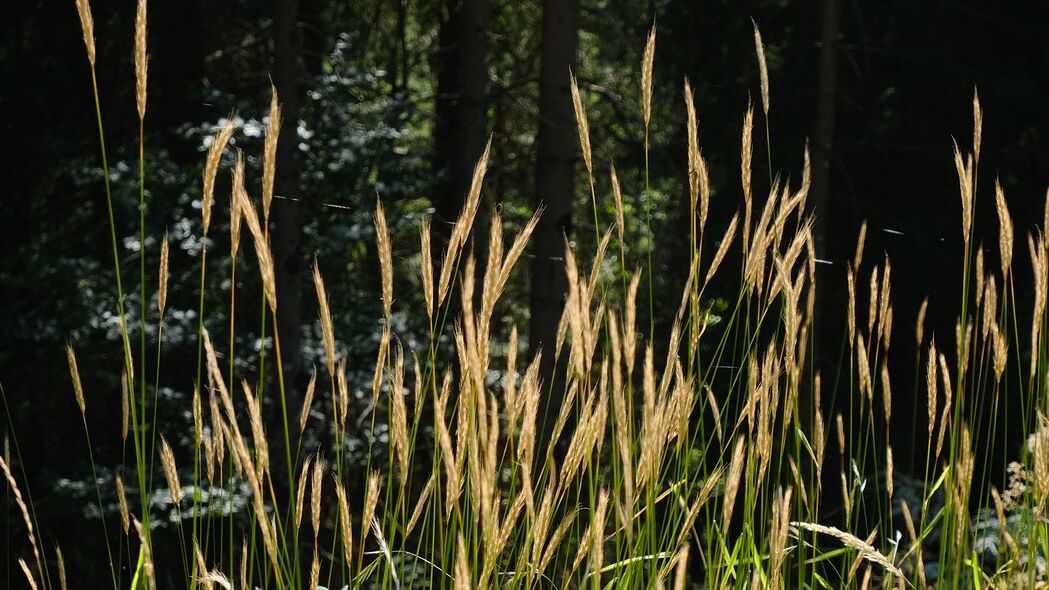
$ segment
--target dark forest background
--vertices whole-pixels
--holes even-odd
[[[813,154],[813,205],[821,233],[821,300],[815,364],[833,376],[843,342],[845,273],[861,222],[868,220],[867,260],[893,260],[897,380],[913,373],[914,316],[928,294],[930,328],[953,336],[961,269],[960,205],[950,142],[969,143],[974,87],[986,111],[976,211],[976,240],[996,244],[993,181],[1001,178],[1020,237],[1042,220],[1049,175],[1049,6],[1045,2],[786,0],[378,0],[154,1],[149,12],[149,105],[146,118],[146,241],[138,240],[137,133],[133,56],[134,1],[111,0],[94,4],[100,90],[125,281],[137,279],[140,255],[147,256],[147,313],[152,309],[159,239],[168,230],[174,247],[157,422],[172,443],[189,444],[197,339],[201,172],[208,136],[224,121],[236,124],[235,144],[248,154],[249,177],[258,178],[271,81],[280,93],[285,122],[272,218],[282,313],[281,330],[293,391],[301,389],[324,356],[308,267],[316,254],[324,271],[341,347],[358,390],[368,389],[382,312],[372,213],[377,197],[390,217],[397,273],[395,331],[410,351],[425,328],[417,286],[419,222],[431,213],[438,242],[458,212],[476,160],[490,135],[493,150],[480,218],[497,207],[509,226],[520,226],[542,201],[547,211],[501,311],[500,330],[516,322],[532,347],[552,338],[563,290],[559,259],[564,231],[585,257],[593,248],[593,219],[568,90],[570,68],[576,75],[590,115],[602,228],[613,220],[608,174],[613,161],[625,189],[632,260],[639,264],[651,254],[652,301],[644,288],[640,309],[652,309],[657,333],[670,323],[687,270],[688,216],[684,78],[695,90],[701,146],[712,170],[711,231],[719,235],[739,205],[740,126],[749,101],[761,101],[751,18],[764,34],[771,85],[770,142],[767,146],[759,108],[754,150],[756,195],[768,193],[768,164],[798,179],[806,143]],[[119,431],[121,345],[90,75],[73,0],[9,0],[0,10],[0,347],[4,453],[16,453],[43,530],[60,541],[87,584],[105,569],[74,549],[97,530],[91,471],[64,358],[64,345],[74,343],[88,394],[92,433]],[[217,254],[209,259],[205,323],[219,341],[228,337],[229,264]],[[657,27],[649,179],[646,193],[640,70],[645,39],[653,22]],[[897,449],[908,448],[915,382],[896,383]],[[99,436],[93,449],[104,487],[123,458],[118,436]],[[228,173],[220,177],[212,252],[228,251]],[[266,348],[253,315],[236,328],[239,350]],[[4,544],[21,539],[17,515],[6,502]],[[1018,247],[1018,293],[1030,276],[1025,247]],[[1020,443],[1005,439],[981,459],[996,462]],[[136,289],[125,288],[133,326],[143,310]],[[257,356],[244,354],[237,372],[258,378]],[[237,289],[258,293],[255,275],[243,272]],[[22,583],[9,562],[0,586]],[[897,469],[921,459],[901,456]]]

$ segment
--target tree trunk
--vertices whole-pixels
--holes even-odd
[[[273,0],[274,17],[273,30],[274,52],[273,81],[282,105],[282,125],[277,146],[274,197],[271,207],[271,246],[273,251],[278,302],[277,325],[286,394],[286,406],[290,414],[295,415],[299,407],[298,403],[299,381],[302,374],[300,336],[302,320],[301,313],[301,288],[304,264],[300,250],[302,235],[301,194],[299,190],[299,164],[297,158],[297,129],[300,113],[300,75],[302,64],[301,40],[298,32],[296,0]],[[283,436],[273,438],[283,444]],[[276,417],[282,411],[278,402]],[[284,461],[276,461],[275,465],[283,466]],[[297,420],[289,420],[289,424],[297,424]]]
[[[570,236],[572,229],[572,205],[574,194],[574,163],[579,149],[570,90],[570,68],[576,63],[578,0],[544,0],[543,5],[536,173],[536,206],[543,205],[545,209],[532,240],[533,255],[531,277],[529,346],[532,354],[542,350],[541,375],[545,384],[551,388],[552,394],[544,397],[550,404],[541,410],[541,415],[556,416],[564,389],[564,362],[555,362],[554,355],[558,325],[564,308],[567,284],[564,262],[565,236]]]

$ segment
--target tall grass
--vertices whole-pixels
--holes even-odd
[[[613,168],[610,185],[618,223],[597,233],[595,256],[583,262],[566,246],[567,298],[556,344],[547,348],[568,366],[564,391],[550,392],[539,376],[539,356],[524,356],[513,327],[504,353],[496,353],[495,313],[541,212],[508,237],[498,213],[491,219],[483,275],[469,246],[490,157],[486,147],[441,261],[432,261],[429,224],[420,225],[422,294],[430,335],[423,350],[404,350],[390,321],[396,292],[392,241],[381,202],[374,213],[384,315],[368,404],[358,404],[350,390],[319,261],[312,266],[327,374],[310,380],[301,409],[286,407],[276,323],[279,308],[268,229],[280,107],[274,90],[264,155],[261,220],[247,188],[242,155],[237,153],[230,204],[233,273],[237,267],[241,223],[247,224],[263,289],[258,296],[260,327],[274,326],[277,392],[237,378],[231,334],[226,367],[201,317],[196,381],[177,384],[193,388],[192,481],[183,481],[174,451],[148,416],[144,322],[136,366],[127,324],[107,173],[106,179],[125,367],[125,433],[131,435],[140,506],[128,507],[120,474],[116,479],[122,533],[110,533],[105,515],[102,533],[114,588],[156,588],[159,580],[184,579],[187,587],[224,588],[519,588],[960,587],[1032,587],[1045,577],[1038,560],[1049,552],[1045,513],[1049,489],[1045,317],[1049,246],[1041,233],[1026,237],[1037,287],[1029,333],[1013,287],[1013,229],[1002,187],[995,184],[1000,238],[997,262],[972,241],[982,118],[975,95],[973,146],[955,150],[963,223],[962,311],[954,334],[926,334],[923,304],[915,336],[926,389],[925,469],[915,499],[895,488],[890,351],[893,329],[892,262],[864,263],[865,227],[846,272],[848,331],[842,335],[844,386],[823,391],[824,376],[812,366],[817,267],[810,210],[808,156],[797,186],[770,175],[770,191],[759,200],[751,184],[753,109],[744,114],[741,159],[742,210],[722,229],[707,226],[711,180],[701,151],[691,89],[685,81],[692,247],[689,272],[665,346],[638,325],[637,290],[654,268],[630,266],[623,231],[623,197]],[[975,473],[974,453],[1006,426],[996,421],[1004,396],[1021,401],[1030,439],[1005,491],[972,487],[996,474]],[[388,447],[362,474],[352,470],[343,443],[326,450],[289,434],[296,419],[303,433],[316,398],[335,441],[342,441],[351,415],[369,425],[370,441]],[[67,588],[61,550],[52,559],[42,551],[31,510],[6,459],[0,461],[28,535],[19,565],[32,588]],[[174,552],[156,553],[148,485],[157,458],[179,518]],[[719,325],[708,307],[709,287],[726,260],[738,260],[738,289]],[[215,182],[232,127],[219,130],[203,167],[203,233],[209,228]],[[250,518],[204,511],[203,492],[248,488]],[[573,78],[573,96],[595,212],[598,198],[585,111]],[[160,279],[155,380],[159,383],[168,269],[166,238],[159,254]],[[145,3],[141,2],[136,54],[140,124],[145,113]],[[644,54],[642,91],[647,154],[655,29]],[[282,433],[268,432],[261,405],[264,395],[278,396]],[[87,0],[77,0],[94,83],[93,26]],[[66,352],[81,415],[92,397],[82,387],[73,347]],[[760,34],[755,26],[767,136],[770,97]],[[543,395],[559,396],[556,416],[539,416]],[[606,256],[618,259],[622,282],[600,271]],[[536,440],[543,419],[552,420],[552,440]],[[145,167],[140,170],[140,224],[144,224]],[[996,559],[986,558],[989,527]],[[203,299],[205,248],[201,253],[201,312]],[[114,491],[97,488],[99,505]],[[103,168],[107,166],[99,115]],[[619,253],[607,253],[614,236]]]

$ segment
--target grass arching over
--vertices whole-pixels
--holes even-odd
[[[220,365],[222,350],[200,323],[197,371],[193,386],[192,480],[184,480],[171,447],[148,416],[147,378],[159,378],[164,331],[158,330],[156,375],[146,375],[144,328],[136,361],[125,316],[115,227],[110,214],[125,369],[126,437],[131,434],[140,507],[129,507],[118,484],[122,534],[103,530],[114,588],[156,588],[159,572],[177,572],[192,586],[253,588],[381,587],[516,588],[786,587],[1035,586],[1049,541],[1044,516],[1049,488],[1049,429],[1045,425],[1045,314],[1049,248],[1041,234],[1027,237],[1037,286],[1029,334],[1022,328],[1012,284],[1013,227],[1000,185],[995,188],[1001,234],[997,269],[971,240],[983,114],[975,97],[972,149],[954,151],[962,206],[964,256],[962,311],[954,336],[916,334],[927,388],[926,470],[917,503],[898,496],[893,475],[891,375],[887,359],[893,330],[891,263],[862,267],[863,237],[846,272],[849,297],[846,342],[848,387],[823,398],[821,375],[810,367],[817,263],[808,208],[809,166],[797,187],[774,179],[762,205],[753,193],[751,179],[753,108],[744,116],[741,160],[742,208],[720,232],[707,227],[711,181],[699,147],[695,110],[686,81],[691,264],[663,357],[638,315],[637,293],[653,269],[628,267],[619,182],[611,175],[618,222],[598,234],[589,268],[566,247],[567,297],[557,343],[547,349],[566,365],[565,391],[550,392],[539,376],[539,358],[523,356],[513,329],[504,355],[493,353],[493,319],[508,280],[525,250],[539,214],[508,239],[498,214],[491,219],[483,273],[468,248],[490,158],[486,148],[442,258],[434,264],[428,224],[420,227],[422,295],[430,332],[425,350],[404,351],[390,322],[395,290],[393,250],[384,210],[378,203],[375,217],[384,316],[366,408],[349,391],[320,266],[313,265],[327,373],[310,381],[302,408],[281,407],[282,432],[268,432],[261,405],[264,395],[284,397],[279,366],[275,393],[237,377],[234,365]],[[240,154],[233,171],[231,231],[247,226],[263,288],[258,298],[260,327],[275,326],[279,309],[267,221],[272,190],[278,109],[275,92],[265,148],[261,219],[248,192]],[[1005,491],[974,489],[974,450],[995,435],[997,406],[1004,387],[1025,404],[1030,451],[1012,469],[1016,485]],[[324,450],[291,438],[289,423],[308,424],[315,398],[335,440],[342,440],[351,418],[387,435],[386,459],[353,473],[343,444]],[[43,553],[30,503],[25,503],[8,462],[0,461],[26,527],[33,562],[19,561],[32,587],[65,588],[64,560]],[[739,253],[739,293],[715,331],[704,297],[716,273]],[[153,531],[147,486],[157,458],[179,518],[177,530]],[[201,492],[247,487],[248,518],[210,515]],[[204,167],[203,231],[207,233],[222,153],[234,129],[220,130]],[[573,79],[573,98],[595,214],[598,208],[585,107]],[[988,507],[995,516],[996,560],[991,564],[976,542],[991,519],[979,521],[974,506]],[[646,145],[655,32],[643,57]],[[86,0],[78,0],[94,80],[93,26]],[[71,347],[69,363],[80,411],[89,403]],[[759,34],[754,27],[762,75],[762,103],[768,136],[769,93]],[[176,534],[178,553],[154,553],[154,534]],[[560,395],[559,414],[545,417],[539,413],[543,395]],[[828,504],[841,505],[844,515],[834,527],[820,521]],[[140,122],[145,106],[144,17],[141,33]],[[618,259],[622,282],[600,272],[606,256]],[[166,280],[161,280],[158,316],[163,327]],[[554,441],[536,440],[547,418]],[[273,462],[285,463],[286,481],[276,481]],[[954,366],[941,350],[954,346]],[[163,247],[160,276],[169,275]],[[940,566],[933,581],[928,561]],[[1032,362],[1020,359],[1026,344]]]

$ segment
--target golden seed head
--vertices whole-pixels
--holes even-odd
[[[651,117],[651,111],[653,68],[656,40],[656,27],[654,23],[648,37],[642,62],[642,71],[641,78],[644,122],[647,131]]]
[[[313,273],[313,278],[318,304],[318,308],[329,375],[335,375],[335,355],[334,328],[323,278],[320,273],[318,260],[314,256]]]
[[[136,13],[135,36],[135,61],[136,83],[136,104],[140,121],[144,119],[146,107],[147,79],[146,32],[146,0],[138,0]]]
[[[210,224],[214,193],[214,187],[218,169],[222,154],[233,133],[233,125],[225,124],[214,137],[206,159],[203,181],[202,216],[203,220],[203,235],[207,236]]]
[[[388,322],[390,318],[393,296],[392,248],[385,213],[381,201],[377,200],[374,223],[376,230],[377,247],[380,260],[382,284],[382,297],[385,315]]]
[[[163,436],[161,436],[161,448],[160,452],[162,468],[165,476],[173,504],[177,507],[180,505],[181,491],[179,480],[173,452],[169,444]]]
[[[590,141],[589,126],[587,116],[581,99],[576,78],[570,71],[570,79],[571,93],[576,120],[578,133],[583,156],[584,163],[589,174],[591,177],[593,172],[592,163],[592,154]]]
[[[263,221],[268,222],[269,214],[274,190],[276,155],[278,140],[282,123],[281,111],[275,86],[271,86],[271,96],[269,122],[264,142],[263,175],[262,199],[263,203]]]
[[[760,31],[755,21],[752,19],[754,35],[755,48],[758,60],[761,88],[761,95],[764,114],[767,118],[769,111],[769,79],[765,55],[765,51]]]
[[[93,19],[90,5],[88,0],[76,0],[76,4],[82,28],[83,37],[87,51],[90,64],[94,69],[96,56],[93,29]]]
[[[83,416],[86,411],[86,404],[82,385],[77,365],[75,354],[72,346],[67,344],[66,348],[67,360],[71,377],[73,384],[76,401]]]

